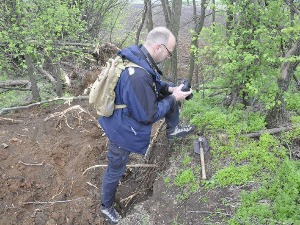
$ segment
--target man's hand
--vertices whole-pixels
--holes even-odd
[[[169,86],[168,88],[168,92],[170,93],[174,93],[173,92],[176,87],[172,86]]]
[[[176,101],[179,101],[184,99],[192,93],[192,89],[190,89],[190,91],[185,92],[181,91],[181,90],[184,85],[184,84],[179,85],[181,86],[173,87],[169,87],[169,92],[171,92],[174,97],[175,95]]]

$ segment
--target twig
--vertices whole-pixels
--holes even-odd
[[[125,205],[126,208],[127,206],[131,200],[135,197],[141,193],[139,192],[137,192],[133,194],[124,199],[123,199],[119,202],[123,203],[121,202],[126,202]]]
[[[93,184],[89,182],[87,182],[87,184],[97,189],[99,188]]]
[[[21,120],[16,120],[9,118],[0,117],[0,121],[5,121],[13,123],[15,123],[24,122]]]
[[[158,167],[158,165],[154,164],[129,164],[131,165],[126,165],[126,167],[134,168],[135,167]],[[103,164],[101,165],[95,165],[88,168],[83,172],[83,176],[88,170],[93,169],[99,167],[106,167],[108,166]]]
[[[53,99],[43,101],[34,103],[24,106],[20,106],[9,108],[4,108],[0,110],[0,115],[1,115],[10,111],[25,109],[27,109],[34,106],[41,105],[43,104],[52,102],[60,100],[65,100],[71,102],[74,100],[88,100],[89,97],[87,96],[79,96],[75,97],[76,96],[72,97],[60,97]]]
[[[19,133],[13,132],[18,136],[23,137],[27,137],[27,135],[17,134]]]
[[[74,181],[72,176],[72,181],[69,193],[69,196],[71,196],[73,185]]]
[[[84,198],[82,197],[78,198],[69,200],[59,201],[50,201],[44,202],[38,201],[30,202],[26,202],[22,203],[25,205],[30,204],[51,204],[62,203],[66,203],[74,201],[77,201]]]
[[[220,212],[216,212],[204,211],[186,211],[189,213],[203,213],[216,214],[214,213],[223,215],[228,216],[233,216],[230,214]]]
[[[54,198],[62,193],[64,189],[64,186],[61,191],[57,194],[52,197],[51,199],[55,199]]]
[[[18,162],[21,163],[27,166],[43,166],[43,162],[41,163],[25,163],[21,161]]]
[[[144,157],[145,162],[148,162],[150,157],[151,152],[153,147],[154,142],[156,139],[160,131],[164,124],[164,120],[162,120],[155,134],[152,139],[150,144],[149,145]]]

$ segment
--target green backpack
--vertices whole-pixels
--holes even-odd
[[[136,67],[143,68],[136,64],[127,60],[123,60],[119,55],[115,58],[111,58],[106,62],[106,66],[104,67],[96,80],[93,84],[90,91],[89,98],[89,104],[93,105],[96,110],[98,115],[101,116],[108,117],[112,115],[115,109],[125,108],[127,105],[115,105],[115,88],[121,73],[125,68],[130,67]]]

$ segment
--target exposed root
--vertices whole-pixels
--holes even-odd
[[[83,197],[78,198],[69,200],[59,201],[47,201],[43,202],[39,201],[29,202],[24,202],[23,205],[34,204],[51,204],[62,203],[66,203],[74,201],[77,201],[83,199]]]
[[[78,120],[79,125],[82,125],[82,122],[83,120],[81,116],[81,113],[86,113],[92,120],[97,126],[99,128],[102,130],[100,126],[96,120],[94,116],[93,117],[89,111],[84,109],[79,105],[75,105],[75,106],[70,107],[65,110],[61,112],[56,112],[50,115],[43,120],[46,121],[47,121],[53,118],[58,118],[57,125],[56,127],[59,127],[60,130],[61,126],[61,122],[64,118],[65,124],[71,129],[75,129],[69,125],[68,120],[67,113],[74,112],[74,111],[78,114],[75,114],[75,116]]]
[[[124,206],[127,207],[130,202],[131,202],[134,197],[138,196],[141,192],[137,192],[133,194],[124,199],[120,200],[120,203],[124,203]]]
[[[27,166],[43,166],[44,165],[43,161],[42,163],[27,163],[20,161],[18,162],[20,163]]]
[[[158,165],[154,164],[135,164],[131,165],[126,165],[126,167],[158,167]],[[103,165],[105,164],[101,165],[95,165],[88,168],[83,172],[83,176],[88,170],[100,167],[107,167],[107,165]]]
[[[16,124],[24,121],[20,120],[17,120],[9,118],[0,117],[0,123],[4,123],[4,122],[12,124]]]

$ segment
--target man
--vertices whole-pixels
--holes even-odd
[[[187,126],[183,127],[179,125],[179,108],[177,102],[184,99],[192,93],[192,90],[185,92],[181,91],[183,85],[172,87],[160,79],[161,72],[157,65],[172,55],[176,42],[174,35],[166,27],[157,27],[148,33],[145,43],[140,46],[132,46],[122,50],[118,53],[122,58],[130,61],[142,67],[130,67],[123,71],[115,89],[116,95],[115,103],[118,105],[125,104],[127,107],[120,109],[115,109],[113,115],[109,117],[99,117],[99,123],[104,130],[109,140],[109,150],[107,154],[108,166],[105,172],[103,179],[101,195],[101,211],[104,216],[109,222],[114,224],[118,223],[118,214],[113,206],[116,189],[120,179],[125,172],[126,166],[131,152],[141,154],[145,154],[150,142],[152,124],[165,117],[166,127],[166,134],[168,139],[172,139],[185,136],[194,130],[196,126]]]

